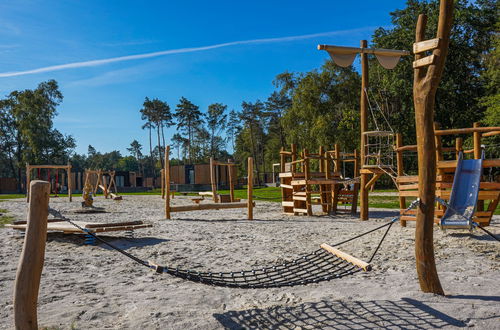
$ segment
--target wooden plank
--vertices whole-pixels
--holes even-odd
[[[402,197],[419,197],[418,190],[409,190],[407,191],[399,191],[399,196]]]
[[[486,133],[496,131],[500,131],[500,127],[474,127],[470,128],[460,128],[456,129],[438,130],[435,131],[435,135],[449,135],[466,134],[475,133],[473,132]]]
[[[428,66],[434,64],[436,60],[436,56],[435,55],[431,55],[420,59],[413,62],[413,67],[414,69],[423,67]]]
[[[92,232],[117,231],[130,230],[149,227],[153,226],[150,224],[145,224],[141,221],[126,222],[120,223],[91,223],[83,221],[73,221],[74,223],[83,228],[87,229]],[[53,223],[48,223],[47,227],[47,231],[61,231],[67,233],[86,233],[68,222],[55,222]],[[26,224],[13,225],[6,225],[6,227],[19,230],[26,230]]]
[[[455,160],[451,161],[439,161],[438,164],[438,168],[443,169],[452,169],[456,168],[456,164],[457,162],[458,161]],[[496,167],[500,167],[500,159],[485,159],[482,166],[483,168]]]
[[[292,207],[294,206],[294,202],[292,201],[283,201],[281,202],[283,207]]]
[[[208,196],[212,197],[213,195],[213,193],[211,192],[198,192],[198,195],[203,196]]]
[[[365,271],[370,271],[372,268],[370,264],[355,257],[344,252],[329,245],[325,243],[324,243],[319,246],[323,249],[350,263],[364,270]]]
[[[416,184],[411,184],[399,185],[398,188],[400,190],[414,190],[418,189],[419,185],[418,183],[414,183]]]
[[[308,212],[308,210],[306,209],[298,208],[294,208],[293,211],[297,213],[303,213],[307,214]]]
[[[500,183],[498,182],[481,182],[480,185],[480,189],[485,189],[500,190]],[[436,188],[447,189],[451,189],[452,187],[452,182],[437,182],[436,184]]]
[[[478,201],[479,200],[491,200],[498,199],[500,195],[500,191],[479,191]],[[436,191],[436,196],[440,197],[444,199],[449,199],[451,194],[451,190],[449,191],[438,191],[440,190]]]
[[[400,183],[413,183],[418,182],[418,176],[398,176],[396,179],[397,182]]]
[[[427,51],[432,50],[438,47],[440,40],[439,38],[433,38],[435,39],[431,39],[414,43],[413,46],[413,52],[414,54],[421,53]]]
[[[284,184],[280,184],[280,188],[287,189],[293,189],[293,186],[292,185]]]
[[[195,205],[185,205],[171,206],[171,212],[184,212],[188,211],[207,210],[214,210],[234,208],[247,208],[247,202],[240,202],[238,203],[209,203],[203,204],[203,203]]]
[[[396,153],[398,151],[417,151],[417,146],[415,145],[406,145],[408,146],[403,146],[395,148]]]

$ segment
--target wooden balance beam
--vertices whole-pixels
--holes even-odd
[[[90,232],[94,233],[116,231],[126,231],[138,229],[143,228],[152,227],[152,224],[146,224],[141,221],[137,221],[113,223],[100,223],[81,221],[72,221],[76,224]],[[68,222],[63,220],[56,221],[49,221],[47,224],[47,231],[55,231],[62,232],[68,234],[85,234],[86,232],[79,229]],[[4,226],[6,227],[18,230],[25,231],[27,227],[27,223],[25,221],[7,225]]]
[[[233,202],[235,203],[205,203],[207,204],[201,203],[192,205],[188,205],[170,206],[170,212],[183,212],[187,211],[206,210],[232,209],[233,208],[247,208],[248,205],[247,202],[237,202],[239,203]],[[253,207],[255,204],[253,201]]]
[[[346,253],[329,245],[325,243],[324,243],[319,246],[323,249],[350,263],[364,270],[365,271],[370,271],[372,268],[370,264],[357,258]]]

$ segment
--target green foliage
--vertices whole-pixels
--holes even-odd
[[[184,97],[181,97],[177,106],[175,110],[175,118],[177,121],[177,130],[186,135],[187,143],[187,153],[189,162],[193,163],[195,156],[195,147],[194,142],[196,133],[200,128],[202,124],[202,114],[198,107]]]
[[[56,108],[62,101],[63,97],[58,88],[57,82],[53,80],[40,83],[35,90],[12,91],[5,99],[0,99],[0,151],[0,176],[14,177],[19,179],[21,170],[25,163],[38,164],[52,163],[57,164],[63,164],[67,162],[70,152],[75,146],[75,142],[72,136],[65,136],[53,127],[53,120],[57,113]]]

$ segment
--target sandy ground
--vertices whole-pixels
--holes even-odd
[[[481,232],[447,231],[435,230],[435,243],[438,271],[447,297],[421,293],[416,276],[413,245],[414,225],[404,228],[394,225],[373,264],[375,270],[323,283],[289,288],[248,290],[212,287],[154,273],[103,245],[85,246],[81,235],[48,234],[45,263],[39,297],[39,325],[52,329],[157,329],[230,329],[253,328],[312,329],[323,328],[347,329],[396,328],[407,329],[474,327],[480,329],[500,329],[500,245]],[[123,202],[96,198],[95,205],[105,207],[109,213],[86,215],[71,214],[67,211],[78,206],[79,200],[69,203],[65,198],[51,199],[51,207],[63,210],[65,215],[73,219],[92,221],[110,221],[144,220],[153,223],[153,227],[136,231],[136,238],[124,238],[117,234],[105,236],[107,240],[144,259],[154,260],[163,265],[175,265],[196,270],[233,271],[269,265],[313,251],[323,242],[334,243],[376,227],[387,221],[394,211],[371,210],[371,221],[363,222],[349,216],[296,217],[282,215],[278,203],[257,202],[254,221],[247,221],[245,209],[175,213],[174,220],[163,220],[163,204],[159,196],[125,196]],[[0,235],[0,329],[13,329],[12,289],[23,238],[16,230],[2,228]],[[342,249],[361,258],[368,258],[383,233],[379,231],[346,245]],[[0,204],[19,219],[26,218],[26,203],[22,200],[10,200]],[[500,218],[496,217],[489,229],[500,235]],[[187,197],[175,197],[174,204],[192,203]]]

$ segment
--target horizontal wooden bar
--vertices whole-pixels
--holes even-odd
[[[282,201],[282,206],[285,207],[292,207],[294,206],[294,202],[292,201]]]
[[[417,145],[406,145],[408,146],[403,146],[395,148],[393,149],[397,152],[398,151],[417,151]]]
[[[436,57],[435,55],[432,55],[416,60],[413,62],[413,68],[419,68],[431,65],[435,63]]]
[[[372,268],[370,264],[355,257],[344,252],[329,245],[325,243],[324,243],[319,246],[326,251],[331,253],[344,260],[364,270],[365,271],[370,271]]]
[[[397,56],[410,55],[410,52],[405,50],[381,49],[366,48],[350,47],[341,46],[327,45],[317,45],[318,50],[325,50],[332,53],[337,54],[351,54],[360,53],[380,55],[387,56]]]
[[[284,189],[293,189],[293,186],[291,185],[285,184],[281,184],[280,182],[280,187]]]
[[[183,212],[187,211],[208,210],[228,209],[235,208],[246,208],[249,204],[246,202],[240,202],[236,203],[209,203],[205,204],[203,203],[190,205],[186,205],[170,206],[170,212]]]
[[[417,42],[413,44],[413,53],[416,54],[420,53],[437,48],[439,44],[440,40],[440,38],[433,38],[435,39],[424,40],[426,41]]]
[[[30,169],[39,169],[37,168],[44,169],[65,169],[73,167],[70,165],[27,165],[27,168]]]
[[[452,160],[454,161],[439,161],[437,165],[438,169],[451,169],[456,168],[457,160]],[[483,168],[494,167],[500,167],[500,159],[485,159],[483,162],[482,166]]]
[[[488,137],[498,135],[500,135],[500,130],[496,131],[489,132],[482,134],[482,137]]]
[[[460,128],[456,129],[440,130],[435,130],[435,135],[439,136],[448,135],[467,134],[476,132],[485,133],[496,131],[500,131],[500,127],[474,127],[470,128]]]

